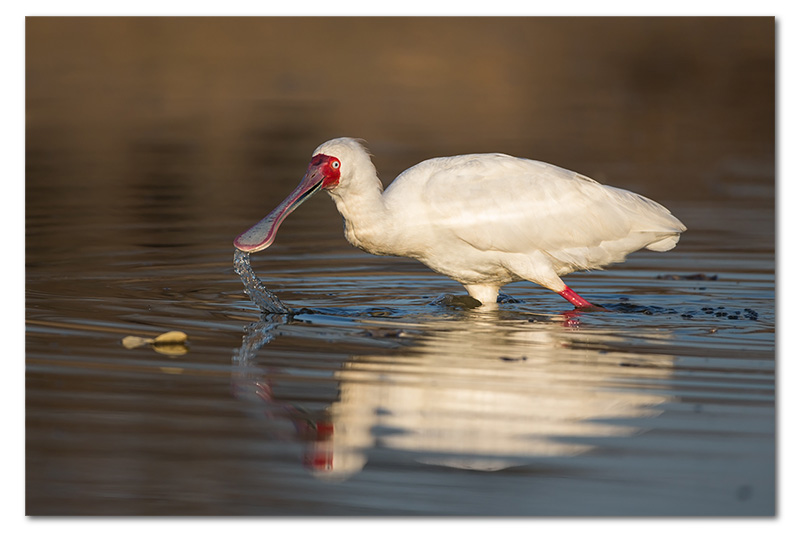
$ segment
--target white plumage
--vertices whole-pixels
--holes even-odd
[[[299,204],[322,187],[328,190],[345,222],[345,236],[350,243],[372,254],[412,257],[464,285],[471,296],[485,304],[495,304],[500,287],[513,281],[529,280],[560,294],[579,307],[592,306],[565,285],[559,277],[577,270],[595,269],[624,260],[629,253],[644,248],[657,251],[671,250],[686,227],[664,207],[638,194],[601,184],[582,175],[546,163],[499,154],[477,154],[429,159],[402,172],[384,192],[365,146],[353,138],[340,138],[323,143],[315,151],[307,173],[300,185],[277,209],[234,241],[236,246],[245,251],[255,252],[270,245],[282,220]]]

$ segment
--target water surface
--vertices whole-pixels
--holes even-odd
[[[232,249],[223,238],[233,233],[215,230],[208,246],[122,250],[91,257],[93,272],[57,266],[28,267],[28,479],[30,508],[57,514],[319,514],[765,514],[774,506],[774,268],[770,252],[739,253],[693,247],[691,239],[673,254],[640,253],[613,270],[571,276],[573,286],[613,311],[577,314],[559,297],[527,283],[512,284],[505,290],[517,300],[490,312],[435,300],[443,294],[461,294],[460,286],[404,259],[374,258],[349,249],[321,250],[300,230],[287,229],[284,241],[308,244],[307,253],[289,253],[280,246],[252,263],[296,314],[264,316],[244,294],[231,265]],[[125,334],[149,335],[175,329],[189,333],[188,353],[166,356],[146,347],[127,351],[119,342]],[[716,280],[659,279],[659,275],[687,276],[700,272],[716,275]]]
[[[29,22],[26,208],[26,501],[31,515],[486,515],[547,516],[667,515],[772,515],[775,511],[775,307],[772,29],[751,21],[540,19],[453,22],[446,40],[424,20],[377,24],[342,18],[340,30],[355,40],[327,39],[329,28],[319,20],[41,20]],[[288,217],[272,247],[251,257],[253,270],[293,313],[265,316],[247,296],[233,266],[233,238],[271,210],[301,177],[314,146],[343,133],[368,139],[384,183],[401,170],[431,155],[500,150],[561,164],[610,184],[634,189],[667,205],[690,229],[670,253],[639,252],[605,271],[571,274],[566,282],[585,298],[609,308],[607,313],[575,313],[562,298],[528,282],[507,285],[508,300],[491,313],[470,307],[461,286],[408,259],[368,256],[345,243],[340,217],[323,193]],[[188,346],[124,348],[124,336],[152,337],[172,329],[188,333]],[[332,58],[357,57],[371,69],[301,68],[317,57],[313,43],[324,44]],[[400,47],[387,39],[414,30],[420,41]],[[479,28],[489,44],[480,47],[470,38]],[[548,61],[544,50],[560,50],[561,61]]]

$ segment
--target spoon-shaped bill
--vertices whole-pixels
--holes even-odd
[[[321,173],[310,169],[303,178],[300,183],[288,197],[282,202],[268,215],[256,224],[238,236],[234,241],[234,246],[238,249],[250,253],[257,252],[267,248],[273,243],[280,225],[286,217],[307,199],[321,189],[324,177]]]

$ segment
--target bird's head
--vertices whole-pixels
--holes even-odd
[[[243,251],[251,253],[260,251],[270,246],[274,240],[280,225],[287,216],[306,200],[322,189],[332,192],[342,185],[347,183],[358,165],[363,163],[364,157],[369,163],[369,154],[359,141],[349,138],[340,138],[325,142],[314,151],[306,172],[299,184],[271,213],[255,225],[237,237],[234,242],[235,247]]]

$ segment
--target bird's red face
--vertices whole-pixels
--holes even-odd
[[[335,157],[322,154],[317,154],[312,158],[307,171],[307,175],[314,170],[323,176],[322,184],[322,188],[327,189],[332,189],[338,185],[340,177],[340,170],[341,164],[340,160]]]
[[[268,215],[255,225],[237,237],[234,242],[235,247],[243,251],[253,253],[264,249],[270,246],[274,240],[280,225],[287,216],[303,202],[321,189],[333,189],[339,184],[341,163],[338,158],[323,154],[317,154],[312,157],[305,175],[292,193]]]

